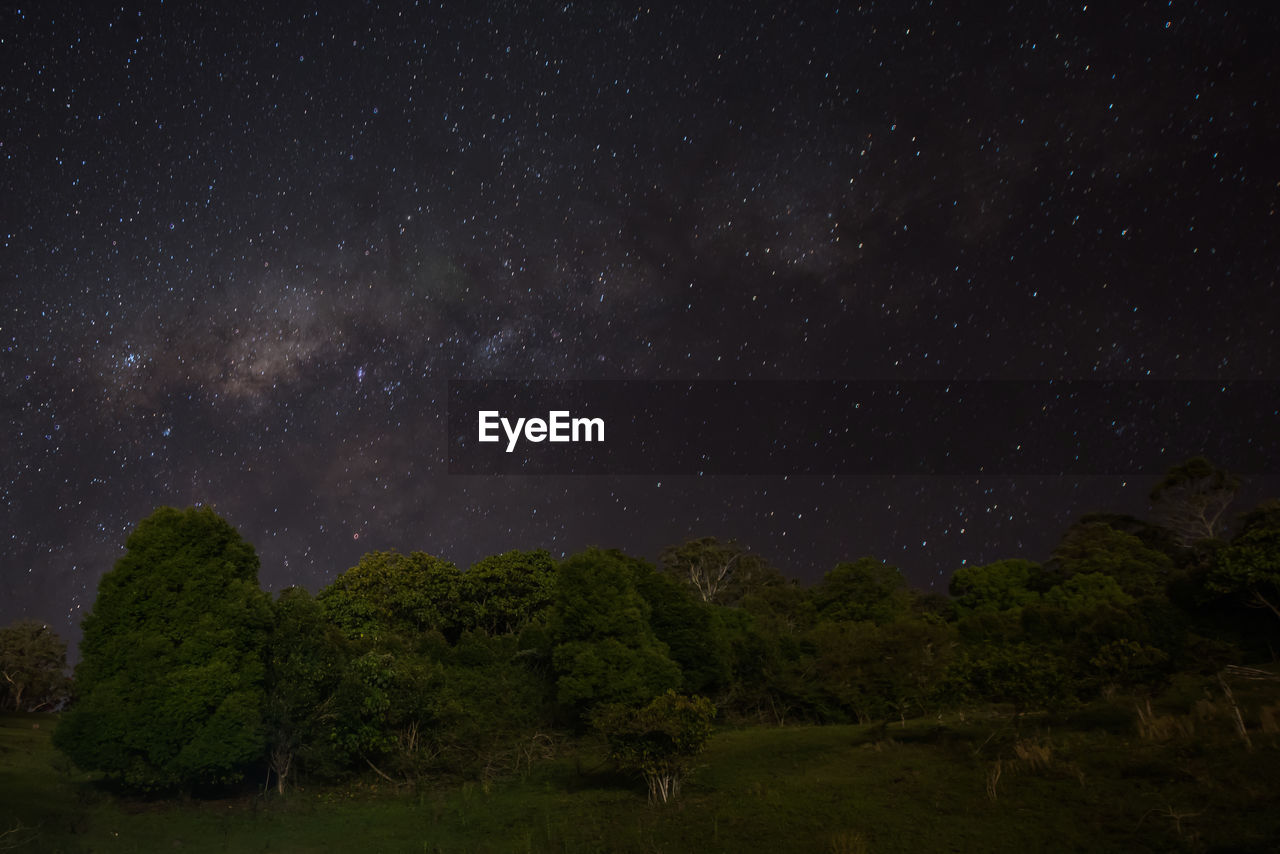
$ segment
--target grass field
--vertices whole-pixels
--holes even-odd
[[[72,770],[50,746],[51,716],[0,716],[0,833],[0,850],[51,852],[751,852],[803,852],[1250,851],[1280,851],[1280,751],[1276,735],[1256,727],[1251,750],[1204,707],[1198,720],[1186,705],[1161,711],[1163,726],[1140,736],[1133,704],[1116,701],[1059,717],[1027,717],[1016,726],[999,717],[908,721],[905,726],[761,728],[721,732],[714,737],[678,803],[660,808],[647,805],[642,784],[610,772],[590,745],[564,752],[520,777],[483,783],[455,781],[410,793],[364,783],[294,792],[284,799],[251,796],[217,801],[145,801],[116,797]]]

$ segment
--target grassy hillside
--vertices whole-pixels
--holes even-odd
[[[1270,851],[1280,849],[1280,743],[1266,686],[1237,690],[1254,746],[1245,748],[1222,704],[1188,690],[1153,706],[1144,737],[1133,700],[1099,704],[1067,715],[1024,718],[1016,727],[1006,716],[908,721],[905,726],[756,728],[715,735],[680,803],[662,808],[646,805],[642,784],[610,772],[592,745],[565,748],[521,777],[487,782],[452,782],[409,794],[367,782],[342,788],[296,791],[285,799],[252,797],[184,803],[127,799],[109,794],[69,768],[50,745],[51,717],[10,715],[0,718],[0,826],[0,850],[55,852],[332,852],[652,852],[713,851],[892,852],[951,851]]]

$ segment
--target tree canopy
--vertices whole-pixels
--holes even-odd
[[[1181,545],[1189,546],[1200,540],[1216,538],[1225,527],[1225,512],[1240,485],[1239,479],[1215,466],[1204,457],[1195,457],[1171,469],[1149,496],[1159,516]]]
[[[1033,579],[1041,570],[1039,565],[1031,561],[1020,559],[1008,559],[981,566],[964,567],[955,571],[950,581],[950,591],[962,608],[973,610],[1000,611],[1016,608],[1038,599],[1038,595],[1030,586]]]
[[[496,635],[519,631],[535,617],[543,613],[551,604],[555,575],[555,564],[546,550],[525,552],[513,550],[502,554],[490,556],[472,565],[461,577],[460,597],[461,621],[465,626]]]
[[[80,662],[75,671],[77,698],[55,731],[55,743],[83,769],[101,771],[135,788],[153,790],[225,783],[240,779],[248,763],[260,757],[262,745],[263,649],[270,620],[269,598],[257,586],[258,557],[232,526],[208,508],[180,510],[164,506],[139,523],[127,541],[126,552],[102,579],[95,604],[85,619]]]
[[[0,707],[21,711],[52,708],[65,699],[70,684],[66,674],[66,643],[46,625],[34,620],[20,620],[0,630]]]
[[[454,563],[417,551],[407,554],[380,551],[365,554],[356,565],[344,572],[317,596],[326,616],[352,639],[362,638],[372,642],[393,634],[409,637],[432,631],[443,633],[455,631],[459,624],[458,592],[463,578]]]
[[[821,616],[834,620],[868,620],[878,623],[884,623],[904,614],[908,610],[910,602],[907,582],[898,568],[871,557],[865,557],[853,562],[842,562],[829,571],[813,592],[813,598]]]
[[[314,597],[301,588],[286,588],[273,603],[257,586],[258,559],[251,546],[211,510],[162,508],[138,525],[85,620],[75,698],[54,737],[76,763],[140,790],[185,789],[236,781],[250,768],[278,790],[367,772],[400,787],[441,774],[491,775],[527,769],[533,758],[593,723],[623,766],[644,773],[656,801],[673,795],[717,714],[728,722],[901,723],[969,703],[1008,703],[1017,712],[1068,705],[1119,690],[1142,695],[1182,674],[1220,670],[1226,663],[1272,660],[1280,627],[1280,503],[1268,502],[1240,518],[1232,540],[1201,539],[1184,549],[1167,529],[1131,516],[1093,512],[1068,528],[1046,566],[1019,557],[957,569],[951,577],[950,597],[910,589],[899,569],[873,556],[838,563],[811,587],[790,580],[737,544],[704,537],[664,551],[664,569],[622,551],[590,548],[556,562],[546,551],[511,551],[483,558],[466,570],[423,552],[368,552]],[[22,623],[0,631],[0,701],[27,710],[59,696],[63,647],[40,623]]]
[[[1217,553],[1207,583],[1209,589],[1216,592],[1239,594],[1252,606],[1264,608],[1280,618],[1280,526],[1273,527],[1259,524],[1247,528],[1228,545]]]
[[[565,560],[559,568],[551,630],[556,643],[552,659],[558,675],[558,699],[565,705],[582,710],[599,703],[640,703],[682,683],[679,666],[669,657],[668,647],[657,639],[650,624],[650,607],[637,590],[632,567],[623,554],[590,548]]]

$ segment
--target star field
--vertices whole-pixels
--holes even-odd
[[[0,215],[0,394],[9,451],[0,457],[0,623],[37,616],[71,637],[133,525],[158,505],[213,504],[260,550],[264,585],[321,587],[370,549],[421,549],[464,565],[509,548],[616,546],[647,557],[688,536],[737,537],[793,576],[813,581],[838,561],[872,553],[901,565],[915,584],[942,586],[956,566],[1011,556],[1044,559],[1071,520],[1093,509],[1143,513],[1154,478],[810,477],[785,478],[457,477],[445,471],[445,390],[448,379],[1275,379],[1280,373],[1277,200],[1280,195],[1276,11],[1202,3],[1030,4],[957,10],[937,3],[635,5],[564,3],[138,4],[88,11],[46,3],[5,11],[0,39],[3,206]],[[1278,490],[1255,479],[1239,506]]]

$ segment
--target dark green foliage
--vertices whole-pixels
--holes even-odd
[[[818,719],[828,721],[856,721],[862,723],[890,718],[902,719],[923,712],[937,689],[953,653],[953,630],[938,622],[919,620],[902,620],[880,625],[870,622],[821,622],[808,633],[807,639],[813,648],[813,676],[810,697]]]
[[[20,620],[0,630],[0,709],[19,711],[51,710],[67,698],[71,683],[66,674],[66,643],[46,625],[34,620]]]
[[[1176,538],[1170,530],[1158,524],[1127,514],[1098,512],[1083,515],[1076,524],[1084,526],[1096,524],[1105,525],[1115,530],[1137,537],[1147,547],[1174,557],[1181,550]]]
[[[339,627],[352,640],[376,643],[391,635],[412,638],[434,631],[448,635],[455,633],[462,620],[459,607],[459,592],[463,577],[454,564],[421,552],[406,555],[394,552],[371,552],[363,556],[357,565],[344,572],[319,594],[318,598],[327,619]]]
[[[785,584],[785,578],[761,557],[751,553],[733,540],[723,543],[714,537],[703,537],[665,548],[661,556],[663,571],[676,581],[690,586],[703,602],[725,605],[739,604],[745,596],[771,586]]]
[[[944,593],[935,591],[924,592],[911,590],[911,611],[916,617],[929,621],[945,623],[954,621],[957,616],[955,602]]]
[[[650,803],[667,802],[679,796],[683,779],[693,757],[702,752],[711,735],[716,709],[710,701],[702,697],[681,695],[669,690],[639,709],[614,704],[601,707],[592,715],[592,725],[605,736],[609,744],[610,757],[624,768],[640,772],[647,783]]]
[[[841,563],[831,570],[811,592],[820,619],[842,621],[870,621],[880,624],[905,616],[910,607],[910,597],[906,580],[897,568],[872,557],[865,557],[856,561]]]
[[[548,552],[541,550],[527,552],[513,551],[488,557],[471,566],[461,578],[459,593],[459,621],[465,628],[478,630],[494,635],[518,632],[533,619],[545,613],[551,604],[555,580],[555,565]]]
[[[678,664],[683,675],[682,689],[691,693],[711,694],[724,690],[730,677],[728,641],[719,629],[715,607],[701,602],[691,588],[655,571],[647,562],[629,558],[637,590],[649,607],[649,623],[658,641],[667,646],[669,657]]]
[[[1158,648],[1126,638],[1109,642],[1103,645],[1089,662],[1107,683],[1132,691],[1136,686],[1153,684],[1166,674],[1166,666],[1169,661],[1169,655]]]
[[[1154,596],[1164,596],[1167,585],[1174,575],[1174,564],[1168,555],[1148,547],[1136,536],[1119,531],[1105,524],[1095,522],[1072,526],[1054,552],[1054,575],[1060,582],[1080,574],[1099,573],[1112,577],[1128,595],[1138,598]]]
[[[656,800],[675,791],[689,755],[676,749],[679,727],[710,722],[709,704],[673,692],[709,694],[734,722],[796,723],[889,722],[906,727],[910,718],[947,714],[954,704],[1009,703],[1018,712],[1059,708],[1119,691],[1150,697],[1187,669],[1216,673],[1226,664],[1268,659],[1273,627],[1259,632],[1251,618],[1280,596],[1272,565],[1280,545],[1273,506],[1248,514],[1232,543],[1207,538],[1179,548],[1165,530],[1131,517],[1095,513],[1070,528],[1047,567],[1019,558],[959,569],[951,580],[953,598],[911,591],[898,569],[871,558],[839,563],[811,590],[787,581],[743,548],[706,538],[666,550],[666,572],[616,550],[589,549],[556,565],[545,551],[511,552],[479,560],[467,573],[424,553],[370,553],[313,599],[304,590],[287,590],[266,610],[261,593],[240,603],[240,621],[221,612],[244,591],[257,592],[252,548],[217,527],[179,534],[147,519],[119,567],[104,580],[99,605],[86,624],[85,696],[59,735],[86,764],[144,789],[233,781],[250,762],[270,768],[282,792],[286,781],[364,775],[404,785],[456,774],[488,780],[529,769],[529,759],[565,735],[561,728],[591,721],[608,736],[615,759],[644,772]],[[226,567],[229,580],[206,584],[209,575],[176,570],[209,562]],[[231,586],[213,605],[182,603]]]
[[[1280,526],[1271,526],[1265,517],[1255,518],[1228,546],[1216,552],[1205,585],[1209,591],[1237,595],[1250,606],[1263,608],[1280,618]]]
[[[1032,561],[1010,558],[983,566],[964,567],[953,572],[950,584],[950,592],[955,597],[960,608],[970,611],[999,612],[1017,608],[1037,600],[1038,595],[1033,588],[1033,581],[1040,571],[1040,566]]]
[[[1074,616],[1085,616],[1093,614],[1103,607],[1122,609],[1132,606],[1136,600],[1126,593],[1113,576],[1100,572],[1074,574],[1061,584],[1050,589],[1044,596],[1044,603],[1049,606],[1059,608]]]
[[[731,676],[728,689],[719,699],[722,710],[737,717],[763,719],[773,710],[786,705],[787,701],[782,695],[790,696],[793,692],[778,684],[788,670],[782,658],[779,640],[776,634],[761,630],[758,618],[742,609],[725,609],[716,614],[719,632],[727,645]]]
[[[759,626],[772,625],[783,631],[796,631],[812,626],[817,619],[816,610],[810,593],[793,581],[784,584],[770,585],[743,596],[740,607],[755,617]]]
[[[559,567],[550,631],[554,640],[553,662],[557,675],[557,698],[566,706],[580,711],[598,703],[639,704],[682,682],[679,666],[668,657],[668,648],[657,639],[649,623],[650,607],[635,587],[635,572],[628,559],[619,553],[590,549],[566,559]]]
[[[993,643],[1013,643],[1023,638],[1026,631],[1029,614],[1034,619],[1044,612],[1033,603],[1025,606],[1001,611],[981,609],[966,613],[962,612],[956,622],[958,634],[965,645],[975,645]]]
[[[263,741],[263,650],[270,621],[270,603],[257,584],[258,559],[252,547],[210,509],[161,508],[139,524],[127,540],[127,552],[101,581],[95,606],[85,620],[80,663],[76,670],[77,699],[57,729],[56,742],[82,769],[102,771],[139,790],[231,782],[240,779],[247,765],[261,756]]]
[[[949,692],[954,699],[983,700],[1013,704],[1016,713],[1058,705],[1071,695],[1066,662],[1050,651],[1023,644],[974,648],[963,652],[948,670]]]
[[[1245,534],[1256,529],[1265,529],[1280,530],[1280,499],[1270,499],[1260,504],[1240,517],[1239,531],[1237,536]]]
[[[463,634],[447,658],[443,678],[437,688],[437,727],[430,735],[440,751],[439,767],[455,772],[488,775],[500,770],[508,770],[519,762],[519,756],[511,754],[512,745],[525,743],[547,725],[554,713],[555,685],[534,659],[522,652],[514,635],[490,636],[480,632],[468,632]]]
[[[327,732],[336,749],[343,751],[356,766],[366,766],[395,782],[413,783],[431,769],[438,752],[438,743],[432,737],[447,704],[444,668],[426,656],[413,650],[388,643],[368,650],[350,661],[332,700],[333,717]]]
[[[335,626],[325,620],[318,602],[303,588],[292,587],[282,591],[272,608],[273,622],[266,654],[266,698],[264,716],[268,736],[269,766],[276,777],[278,791],[282,793],[293,770],[308,771],[326,777],[336,776],[346,759],[329,738],[337,713],[335,696],[352,653],[348,643]]]
[[[1196,722],[1194,737],[1146,742],[1136,735],[1134,702],[1128,697],[1021,724],[1019,733],[984,707],[907,721],[906,726],[745,727],[716,732],[696,757],[676,809],[656,809],[646,802],[639,785],[620,791],[616,777],[595,771],[603,758],[592,740],[535,762],[532,771],[475,782],[441,778],[414,795],[390,793],[384,781],[365,768],[367,780],[297,792],[288,808],[247,798],[216,802],[138,802],[107,797],[80,779],[55,770],[59,759],[48,746],[48,726],[33,730],[30,717],[0,714],[0,833],[22,826],[3,840],[19,852],[178,852],[184,854],[239,852],[610,852],[616,854],[667,852],[893,852],[897,854],[956,851],[1010,854],[1033,852],[1274,852],[1280,835],[1280,812],[1274,808],[1280,777],[1275,734],[1259,734],[1257,710],[1280,699],[1274,683],[1257,683],[1267,692],[1249,697],[1243,685],[1235,688],[1256,747],[1248,752],[1226,718]],[[1181,692],[1152,698],[1157,715],[1187,717],[1215,680],[1195,679]],[[1047,764],[1032,766],[1014,753],[1019,741],[1052,749]],[[996,802],[985,791],[986,775],[1000,758],[1004,765]]]

